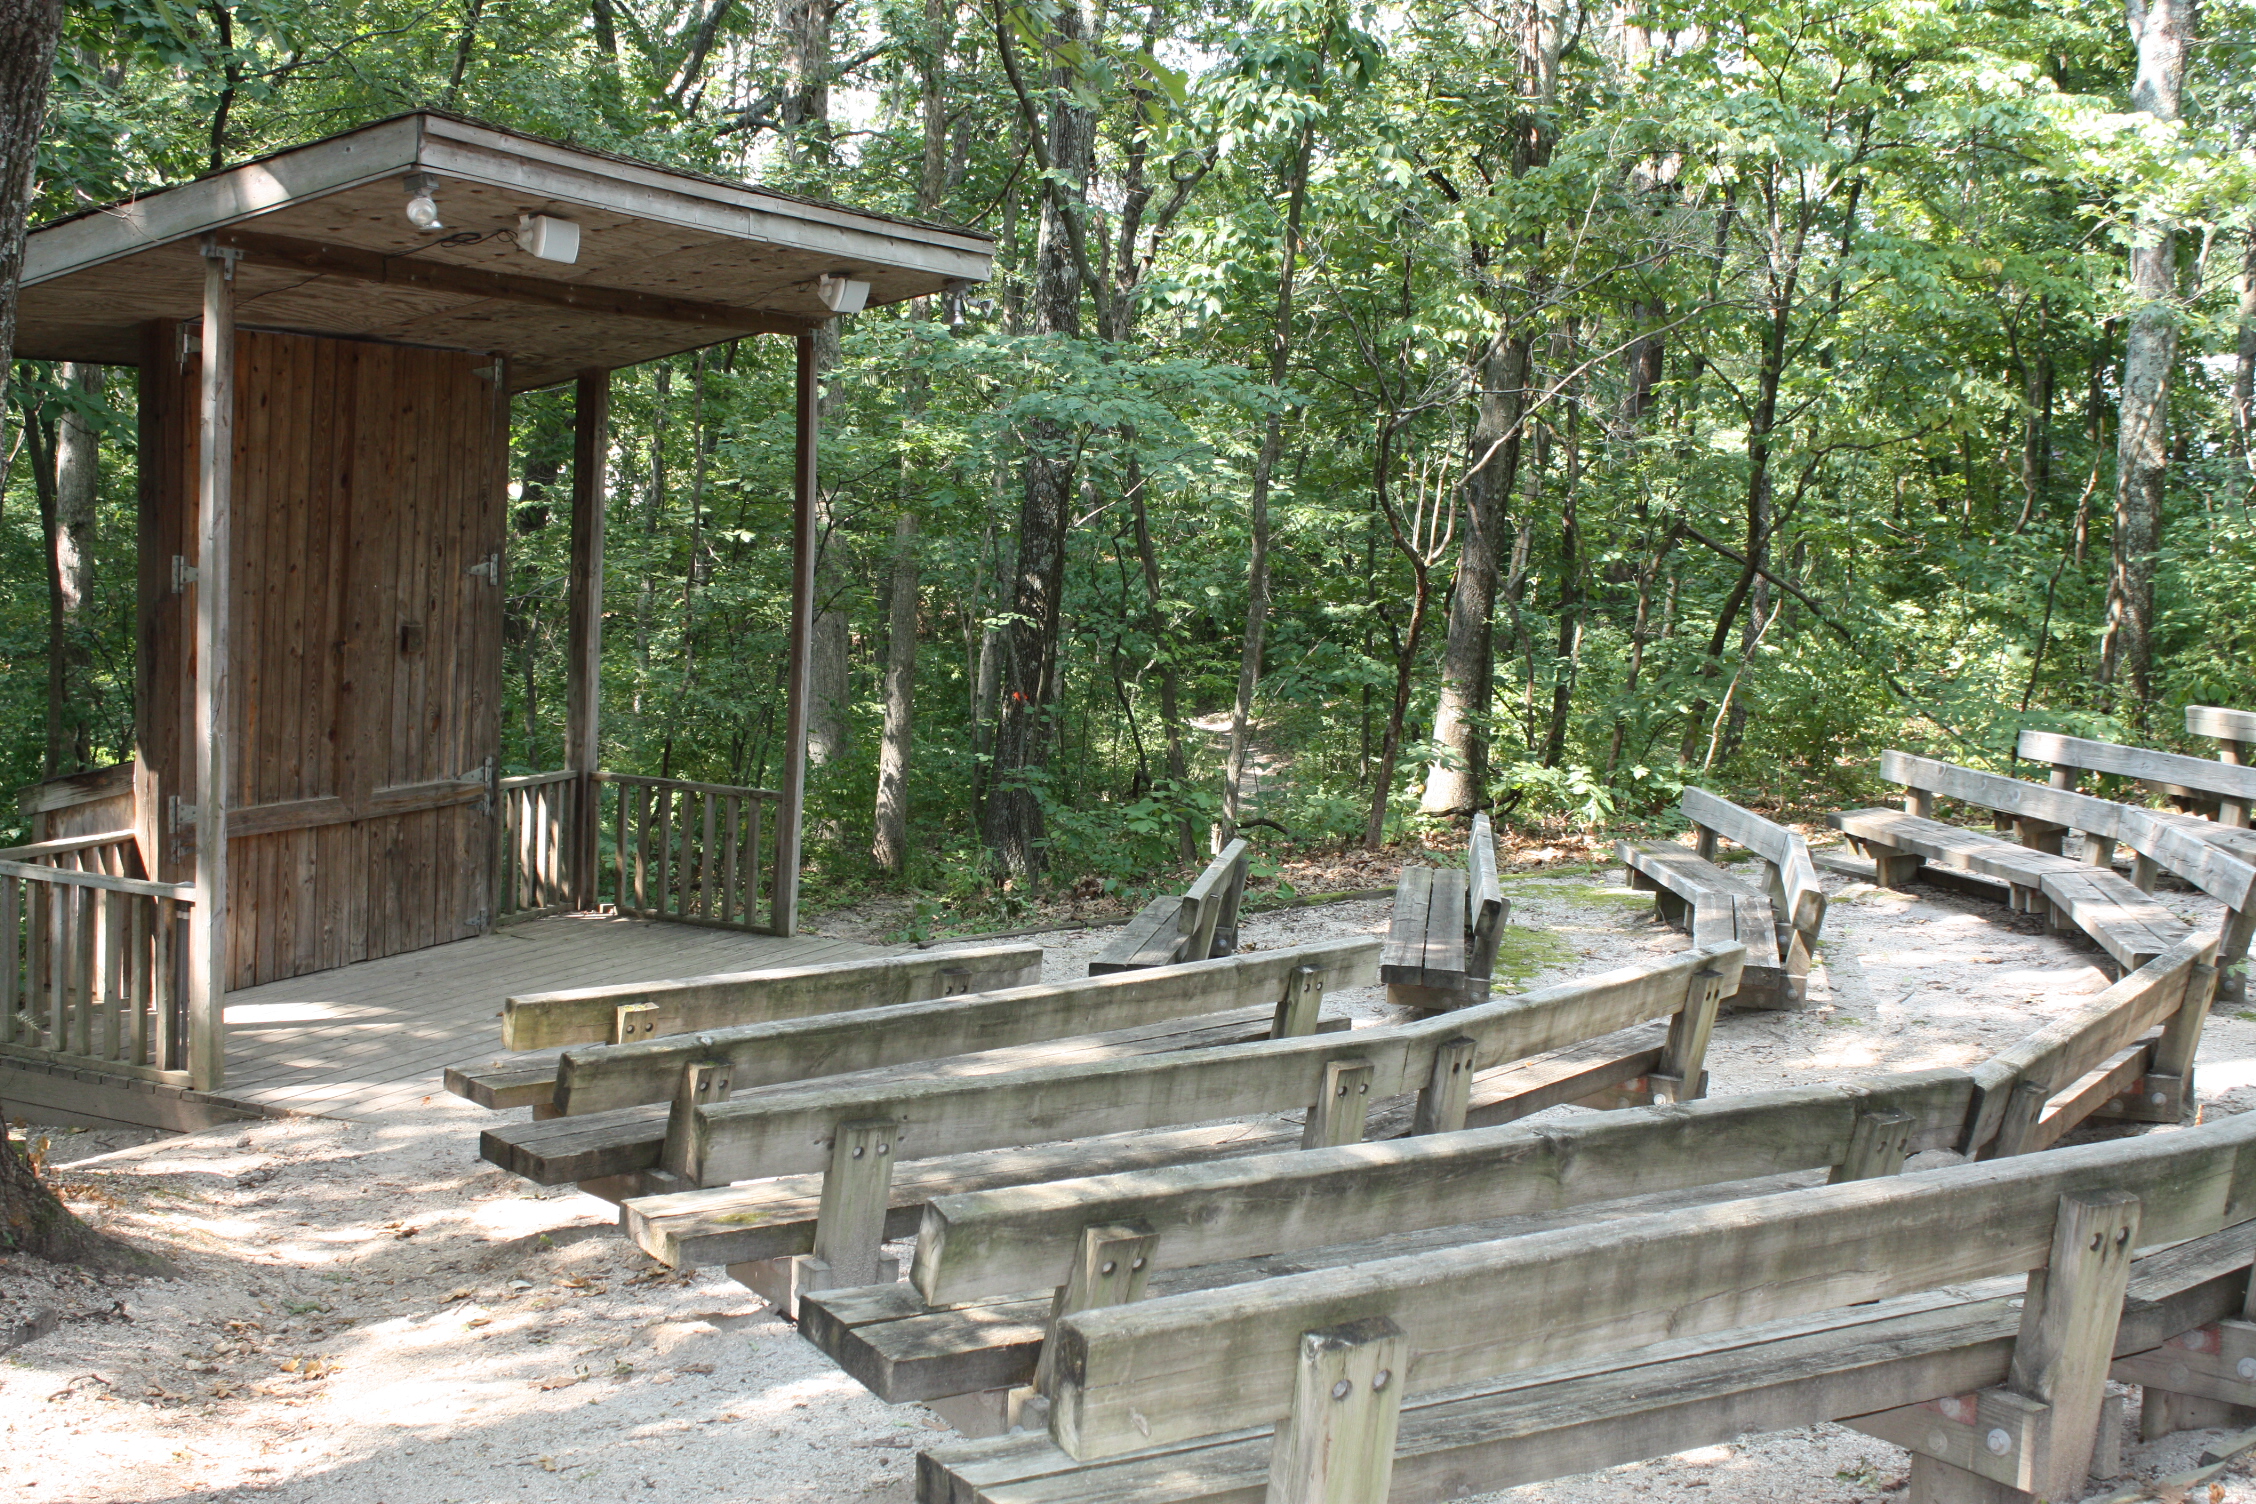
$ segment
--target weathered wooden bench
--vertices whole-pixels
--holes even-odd
[[[1263,1278],[1280,1271],[1383,1257],[1404,1235],[1632,1196],[1830,1167],[1836,1180],[1892,1171],[1907,1153],[1942,1147],[1989,1159],[2046,1148],[2093,1115],[2175,1122],[2191,1098],[2190,1066],[2214,988],[2213,937],[2188,941],[2084,1006],[1968,1072],[1926,1072],[1602,1116],[1546,1129],[1486,1128],[1339,1151],[1288,1153],[1119,1173],[936,1198],[927,1205],[911,1282],[817,1295],[801,1308],[801,1332],[885,1401],[939,1401],[958,1430],[989,1435],[1020,1419],[1041,1349],[1059,1314],[1107,1298]],[[1073,1288],[1072,1271],[1141,1261],[1145,1278],[1091,1292]]]
[[[1719,1000],[1735,987],[1743,951],[1734,946],[1702,951],[1433,1018],[1330,1035],[1307,1033],[1230,1046],[1072,1060],[976,1077],[922,1068],[832,1077],[704,1102],[672,1115],[659,1147],[666,1171],[707,1189],[626,1201],[623,1225],[642,1247],[667,1263],[713,1262],[725,1250],[731,1274],[794,1309],[800,1291],[877,1283],[882,1239],[904,1201],[893,1187],[897,1164],[941,1161],[947,1168],[918,1180],[917,1207],[951,1174],[982,1176],[986,1186],[1154,1164],[1147,1138],[1179,1131],[1181,1160],[1362,1140],[1375,1102],[1415,1095],[1398,1113],[1414,1133],[1449,1132],[1479,1119],[1500,1121],[1602,1089],[1618,1100],[1688,1100],[1705,1092],[1704,1052]],[[567,1122],[491,1131],[481,1152],[523,1175],[554,1183],[591,1167],[545,1144],[525,1142]],[[775,1178],[821,1176],[815,1214],[786,1229],[775,1218]],[[1611,1042],[1610,1060],[1579,1059],[1572,1070],[1547,1074],[1521,1071],[1530,1057],[1595,1040]],[[1077,1156],[1023,1155],[1015,1181],[997,1179],[996,1151],[1028,1151],[1076,1140]],[[1303,1112],[1299,1125],[1246,1125],[1220,1133],[1190,1126]],[[712,1229],[758,1222],[758,1238],[713,1238]],[[1482,1089],[1482,1072],[1497,1068],[1512,1096]],[[1639,1026],[1666,1020],[1658,1040]]]
[[[2250,764],[2252,751],[2256,751],[2256,712],[2211,706],[2188,705],[2186,709],[2186,726],[2189,733],[2215,738],[2219,744],[2218,760],[2229,765],[2244,766]]]
[[[1066,1313],[1057,1321],[1047,1365],[1048,1431],[939,1448],[920,1459],[919,1496],[926,1501],[1293,1500],[1413,1504],[1569,1475],[1764,1431],[1838,1420],[1912,1451],[1911,1504],[2076,1496],[2093,1460],[2109,1376],[2148,1375],[2172,1390],[2256,1400],[2256,1387],[2220,1356],[2250,1352],[2248,1275],[2256,1201],[2256,1114],[2174,1133],[1712,1203],[1696,1215],[1665,1211]],[[2186,1243],[2137,1262],[2135,1249]]]
[[[2077,790],[2081,773],[2091,772],[2128,778],[2153,791],[2214,813],[2212,839],[2232,850],[2256,851],[2256,833],[2249,830],[2251,805],[2256,802],[2256,768],[2229,763],[2027,729],[2017,738],[2018,757],[2050,767],[2052,787]]]
[[[1908,1153],[1957,1144],[1973,1094],[1967,1073],[1948,1070],[1664,1107],[1594,1114],[1544,1128],[1505,1126],[941,1196],[926,1206],[910,1282],[814,1295],[801,1308],[801,1333],[885,1401],[937,1401],[957,1428],[975,1436],[1029,1423],[1042,1346],[1061,1315],[1086,1308],[1399,1254],[1407,1241],[1432,1249],[1501,1236],[1506,1225],[1597,1203],[1817,1170],[1845,1179],[1894,1172]]]
[[[1181,896],[1164,895],[1149,902],[1089,964],[1089,976],[1099,976],[1122,971],[1172,965],[1234,954],[1238,945],[1237,919],[1248,871],[1248,846],[1244,840],[1232,840]]]
[[[1793,1010],[1806,1006],[1808,972],[1827,904],[1804,837],[1704,790],[1687,788],[1679,806],[1694,825],[1698,843],[1691,852],[1672,842],[1616,842],[1616,853],[1633,888],[1653,891],[1659,917],[1688,931],[1696,945],[1736,941],[1748,947],[1749,964],[1736,1007]],[[1716,863],[1719,840],[1727,840],[1754,854],[1760,864],[1760,881],[1729,871]]]
[[[1828,819],[1875,861],[1877,882],[1899,886],[1930,866],[2000,883],[2011,908],[2046,915],[2055,928],[2079,930],[2102,947],[2127,974],[2189,936],[2190,927],[2150,896],[2159,872],[2166,870],[2221,902],[2227,911],[2220,933],[2217,963],[2227,995],[2239,995],[2241,968],[2256,920],[2256,867],[2187,827],[2213,825],[1889,750],[1881,755],[1881,775],[1907,787],[1906,810],[1871,809],[1839,812]],[[1938,796],[1987,809],[2017,832],[2017,842],[1932,819]],[[2110,865],[2117,845],[2129,847],[2139,859],[2133,877],[2125,880]],[[2061,854],[2069,830],[2083,833],[2083,860]]]
[[[1368,984],[1374,976],[1375,942],[1354,937],[1316,945],[1057,984],[1048,984],[558,1052],[552,1065],[553,1111],[545,1118],[490,1128],[480,1143],[485,1158],[546,1184],[576,1181],[600,1195],[646,1194],[676,1187],[669,1173],[649,1184],[638,1177],[661,1171],[671,1125],[692,1106],[726,1099],[733,1093],[873,1070],[943,1077],[999,1073],[1044,1063],[1148,1053],[1318,1031],[1321,999],[1327,989]]]
[[[1471,827],[1466,870],[1406,865],[1398,879],[1380,971],[1391,1003],[1430,1012],[1447,1011],[1483,1002],[1489,997],[1495,955],[1509,914],[1509,902],[1502,896],[1493,831],[1487,814],[1475,814]]]
[[[814,1016],[1013,987],[1039,981],[1043,952],[1034,945],[994,945],[801,967],[779,968],[524,995],[504,1001],[502,1053],[447,1068],[444,1079],[449,1092],[498,1111],[529,1106],[539,1119],[560,1114],[554,1093],[561,1054],[570,1046],[648,1041],[702,1030]]]

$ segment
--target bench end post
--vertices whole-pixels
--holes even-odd
[[[1383,1504],[1389,1493],[1408,1351],[1401,1328],[1385,1317],[1371,1317],[1337,1327],[1307,1332],[1301,1337],[1291,1412],[1275,1433],[1265,1504]]]

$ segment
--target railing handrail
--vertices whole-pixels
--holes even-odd
[[[595,782],[622,785],[671,788],[727,796],[742,796],[770,800],[782,798],[779,791],[685,780],[613,773],[598,771],[592,776]]]
[[[511,775],[500,778],[497,785],[502,791],[563,783],[576,779],[579,775],[576,770],[568,770],[521,775]]]
[[[188,903],[193,900],[194,884],[179,884],[111,876],[107,874],[75,871],[0,859],[0,876],[13,876],[32,881],[93,888]]]
[[[31,857],[65,854],[108,844],[134,842],[138,834],[130,829],[43,841],[16,847],[0,848],[0,860],[20,860]]]

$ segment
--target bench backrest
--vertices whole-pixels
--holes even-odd
[[[2140,1198],[2139,1243],[2147,1246],[2204,1235],[2256,1215],[2256,1113],[2184,1131],[1671,1211],[1080,1312],[1057,1323],[1051,1436],[1079,1461],[1275,1422],[1290,1411],[1301,1335],[1355,1321],[1386,1317],[1405,1333],[1401,1380],[1412,1395],[1560,1362],[2048,1266],[2064,1195],[2126,1193]]]
[[[949,995],[1025,985],[1039,980],[1043,953],[1039,946],[998,944],[814,965],[773,968],[524,995],[505,1000],[502,1019],[503,1048],[514,1051],[617,1042],[621,1007],[629,1008],[637,1038],[895,1004]]]
[[[1121,1133],[1308,1107],[1319,1096],[1328,1068],[1368,1067],[1367,1094],[1372,1102],[1425,1087],[1439,1051],[1458,1059],[1468,1048],[1475,1072],[1681,1012],[1696,987],[1727,998],[1737,990],[1746,950],[1737,944],[1702,949],[1421,1020],[1352,1031],[958,1079],[867,1083],[852,1077],[767,1089],[695,1109],[686,1145],[669,1145],[669,1158],[698,1186],[826,1169],[834,1132],[841,1123],[890,1122],[897,1156],[911,1159]]]
[[[1890,750],[1881,754],[1881,775],[1888,780],[1937,795],[2119,841],[2212,896],[2236,913],[2247,909],[2256,881],[2256,867],[2214,846],[2176,822],[2152,812],[2102,799]]]
[[[1469,895],[1468,900],[1469,919],[1467,975],[1484,981],[1490,979],[1507,911],[1500,884],[1498,857],[1492,825],[1486,812],[1474,814],[1468,846]]]
[[[1183,921],[1186,940],[1183,956],[1184,961],[1200,961],[1235,951],[1237,914],[1247,875],[1249,847],[1244,839],[1234,839],[1211,861],[1185,892]],[[1218,933],[1223,947],[1217,950]]]
[[[911,1278],[927,1304],[939,1307],[1060,1284],[1085,1227],[1136,1223],[1157,1239],[1149,1254],[1152,1269],[1183,1268],[1521,1214],[1534,1214],[1663,1190],[1725,1183],[1843,1163],[1862,1115],[1900,1113],[1911,1121],[1896,1126],[1900,1152],[1957,1148],[1973,1097],[1974,1077],[1960,1070],[1932,1070],[1851,1082],[1592,1114],[1542,1128],[1517,1125],[939,1196],[925,1208]]]
[[[2031,1111],[2172,1016],[2190,999],[2205,1012],[2208,994],[2194,995],[2193,987],[2213,988],[2218,937],[2214,932],[2189,936],[2069,1014],[2051,1022],[1972,1069],[1974,1099],[1961,1152],[1974,1153],[1992,1142],[2007,1118],[2014,1092],[2025,1084],[2038,1092]],[[2029,1132],[2032,1122],[2018,1136],[2010,1152],[2043,1147],[2075,1124],[2067,1123],[2048,1136]]]
[[[1354,938],[1054,984],[1021,987],[821,1016],[726,1028],[632,1043],[570,1049],[559,1062],[555,1104],[567,1116],[669,1100],[688,1065],[718,1063],[730,1066],[735,1091],[1274,1003],[1287,979],[1303,967],[1315,971],[1315,986],[1323,993],[1375,984],[1379,941]]]
[[[1780,918],[1792,929],[1813,936],[1821,929],[1826,900],[1804,837],[1703,789],[1687,787],[1680,800],[1680,809],[1695,825],[1756,853],[1775,874],[1781,906]]]
[[[2213,760],[2067,736],[2050,732],[2024,729],[2016,745],[2020,758],[2054,767],[2118,775],[2196,795],[2240,801],[2256,800],[2256,769]]]
[[[2190,705],[2186,707],[2186,726],[2189,733],[2212,737],[2231,745],[2226,750],[2236,750],[2256,742],[2256,712],[2221,707]]]

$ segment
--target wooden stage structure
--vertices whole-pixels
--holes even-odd
[[[209,1096],[227,1087],[237,1034],[220,1016],[228,994],[490,935],[508,921],[598,909],[784,939],[796,932],[817,471],[815,331],[836,315],[961,288],[987,275],[993,242],[975,233],[873,214],[573,147],[426,110],[393,118],[41,227],[27,239],[17,354],[137,367],[141,429],[136,757],[24,792],[35,840],[0,854],[0,1100],[15,1076],[66,1077],[122,1114],[160,1089]],[[781,787],[761,791],[602,769],[598,708],[610,370],[758,333],[790,335],[798,346],[788,726]],[[564,767],[512,777],[499,767],[510,396],[568,381],[576,386]]]

